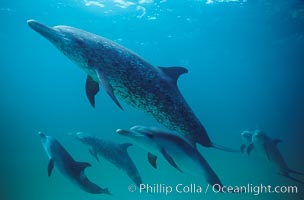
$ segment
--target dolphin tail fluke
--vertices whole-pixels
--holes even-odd
[[[234,149],[220,145],[213,143],[212,143],[211,147],[216,148],[216,149],[228,152],[241,152],[241,150],[239,149]]]
[[[295,171],[297,170],[288,169],[288,172],[291,173],[299,175],[304,176],[304,173],[303,172]]]
[[[279,174],[289,179],[301,184],[304,185],[304,181],[293,177],[289,175],[287,175]]]
[[[86,175],[85,174],[85,170],[86,168],[91,166],[91,164],[86,162],[77,162],[75,168],[76,172],[75,173],[79,172],[78,176],[80,187],[87,192],[94,194],[106,194],[111,195],[111,194],[108,189],[109,188],[102,188],[96,184],[90,181]]]
[[[82,189],[87,192],[89,193],[96,194],[104,194],[111,195],[111,194],[108,189],[109,188],[102,188],[89,180],[84,174],[81,177],[81,179],[79,184],[80,184]]]

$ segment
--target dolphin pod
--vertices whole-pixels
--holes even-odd
[[[197,143],[206,147],[212,147],[228,151],[236,151],[213,143],[204,127],[185,100],[177,86],[179,76],[189,71],[183,67],[154,67],[134,52],[106,38],[72,27],[62,25],[50,27],[33,20],[27,20],[28,25],[35,31],[47,39],[67,57],[84,70],[87,75],[85,89],[87,97],[91,105],[95,108],[95,97],[102,86],[106,92],[118,107],[123,110],[120,100],[142,111],[155,118],[158,122],[178,135],[172,134],[166,131],[149,127],[134,127],[128,130],[118,129],[117,133],[129,138],[135,143],[148,151],[148,159],[151,165],[156,168],[157,157],[161,157],[180,172],[186,172],[194,176],[198,175],[204,177],[207,182],[214,185],[222,186],[221,182],[216,174],[196,148]],[[43,146],[50,160],[47,172],[50,176],[55,165],[61,173],[83,190],[92,193],[99,193],[110,194],[107,188],[103,189],[89,180],[84,173],[86,167],[91,166],[89,163],[77,162],[71,156],[61,145],[58,141],[51,137],[40,133]],[[253,134],[247,132],[242,135],[244,140],[240,150],[249,154],[255,149],[263,154],[278,167],[280,174],[299,183],[303,182],[289,175],[293,173],[303,175],[302,173],[289,169],[276,145],[280,140],[272,140],[264,134]],[[95,143],[88,142],[89,137],[80,137],[80,141],[91,146],[90,153],[98,160],[97,153],[110,161],[117,167],[126,171],[130,178],[139,186],[142,182],[136,167],[128,155],[127,148],[130,144],[124,144],[118,147],[104,146],[103,142],[93,137]],[[111,148],[116,152],[113,158],[108,157],[105,152]],[[127,165],[121,161],[122,156],[128,157]],[[125,164],[130,167],[123,166]]]
[[[99,90],[99,84],[103,87],[107,93],[121,110],[122,107],[117,97],[132,106],[145,112],[152,116],[160,123],[169,129],[182,135],[194,144],[198,143],[206,147],[214,147],[228,151],[233,151],[233,150],[214,144],[210,139],[205,129],[199,120],[195,115],[180,92],[177,86],[177,81],[180,75],[188,72],[188,70],[182,67],[154,67],[138,55],[130,50],[106,38],[73,27],[60,25],[58,26],[50,27],[33,20],[26,21],[30,27],[47,39],[61,51],[66,56],[75,63],[87,73],[86,92],[88,98],[93,107],[95,106],[95,96]]]

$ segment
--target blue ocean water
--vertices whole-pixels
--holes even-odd
[[[85,131],[118,143],[128,141],[115,134],[116,128],[128,128],[137,124],[149,126],[160,126],[154,119],[122,102],[125,111],[121,111],[103,90],[97,96],[95,110],[91,107],[85,95],[85,73],[63,55],[51,44],[28,27],[26,20],[35,19],[50,26],[62,24],[77,27],[111,39],[133,50],[155,66],[185,66],[190,72],[179,79],[178,86],[187,101],[206,129],[212,140],[219,144],[238,149],[241,142],[240,133],[246,129],[261,129],[274,138],[283,140],[279,147],[290,168],[304,171],[303,155],[304,107],[304,4],[302,0],[250,0],[244,1],[188,0],[184,1],[162,0],[132,0],[94,1],[84,0],[6,1],[0,1],[0,39],[1,43],[0,90],[0,127],[1,131],[0,150],[0,197],[5,200],[30,199],[152,199],[255,199],[302,199],[304,194],[303,186],[279,176],[265,159],[199,147],[200,151],[221,179],[224,185],[268,184],[273,185],[297,185],[298,194],[216,194],[212,192],[200,194],[182,193],[163,194],[130,193],[127,186],[133,183],[124,173],[103,160],[97,162],[88,152],[87,148],[69,136],[70,132]],[[48,160],[41,145],[37,132],[42,131],[57,138],[76,160],[89,162],[94,166],[86,170],[88,177],[101,186],[110,188],[113,196],[95,195],[84,192],[72,184],[55,170],[50,178],[46,177]],[[136,164],[144,183],[170,185],[195,183],[204,186],[208,185],[205,181],[180,173],[163,160],[159,160],[157,171],[148,164],[146,153],[136,146],[129,149],[129,153]]]

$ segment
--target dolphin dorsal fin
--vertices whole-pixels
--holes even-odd
[[[133,145],[130,143],[122,143],[124,144],[120,144],[121,149],[125,150],[129,149],[127,148]]]
[[[180,75],[187,73],[188,71],[187,69],[183,67],[174,66],[172,67],[158,67],[159,69],[169,77],[171,78],[174,83],[177,83],[177,81]]]
[[[91,165],[90,163],[84,162],[76,162],[76,165],[74,169],[74,173],[79,175],[79,177],[82,181],[83,180],[86,178],[84,171],[86,167],[90,167]]]
[[[89,163],[85,162],[77,162],[77,167],[79,171],[81,171],[85,169],[86,167],[90,167],[93,166]]]

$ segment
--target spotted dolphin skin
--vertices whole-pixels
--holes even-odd
[[[51,176],[52,171],[54,166],[67,178],[83,190],[89,193],[98,194],[111,194],[107,188],[103,189],[94,183],[89,180],[85,174],[85,168],[91,166],[89,163],[83,162],[79,162],[75,161],[72,157],[57,140],[52,137],[39,132],[42,144],[50,160],[48,166],[48,176]]]
[[[26,21],[30,27],[47,39],[52,43],[65,55],[84,70],[87,74],[86,89],[87,97],[94,108],[95,104],[95,96],[99,90],[99,85],[102,85],[105,90],[115,103],[122,109],[121,105],[116,97],[154,117],[157,121],[169,129],[181,134],[193,144],[198,143],[206,147],[220,147],[212,143],[205,129],[184,99],[177,86],[177,80],[181,74],[188,73],[187,69],[180,67],[155,67],[133,52],[122,46],[110,40],[94,34],[72,27],[62,25],[50,27],[33,20]]]
[[[71,135],[78,140],[84,144],[89,146],[90,147],[89,151],[93,157],[95,157],[99,162],[98,155],[101,156],[117,167],[117,168],[122,170],[126,172],[128,176],[132,179],[134,183],[138,186],[142,183],[142,180],[140,175],[134,163],[130,157],[127,151],[127,148],[131,146],[133,144],[128,143],[118,144],[108,141],[103,140],[96,137],[87,133],[82,132],[78,132],[76,133]]]
[[[156,169],[156,161],[158,157],[162,158],[179,171],[196,177],[200,177],[205,179],[208,183],[217,187],[221,187],[222,185],[220,180],[208,163],[194,146],[192,145],[186,140],[180,136],[173,133],[162,130],[154,127],[134,126],[128,130],[118,129],[116,132],[121,135],[128,138],[137,145],[142,148],[148,152],[148,159],[151,165]]]
[[[282,141],[278,139],[271,139],[264,131],[258,130],[256,130],[251,133],[251,137],[250,136],[250,132],[246,131],[242,133],[242,137],[251,138],[251,142],[247,145],[246,150],[247,154],[250,155],[252,151],[255,151],[255,153],[264,157],[265,157],[272,163],[276,166],[278,170],[278,174],[283,176],[287,178],[302,184],[304,184],[304,182],[303,181],[293,177],[289,174],[296,174],[302,176],[304,176],[304,174],[300,172],[290,169],[287,164],[283,156],[276,145]]]

